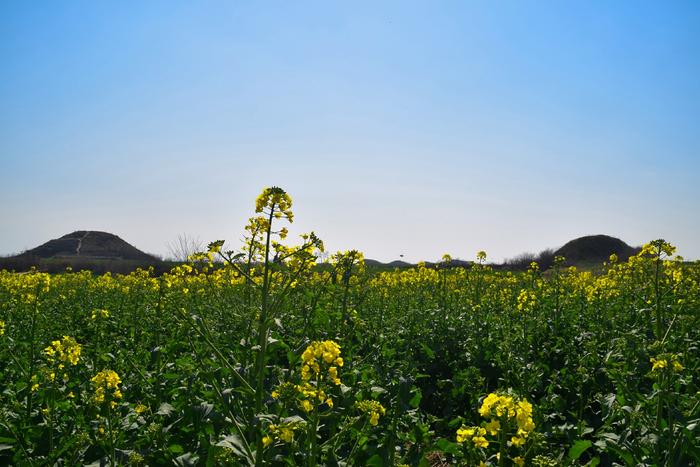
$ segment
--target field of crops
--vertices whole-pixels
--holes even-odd
[[[361,253],[351,251],[332,255],[327,265],[315,264],[322,242],[311,233],[292,246],[284,226],[293,219],[290,198],[281,189],[266,189],[258,199],[242,247],[231,252],[220,242],[159,278],[144,270],[125,276],[70,272],[59,274],[0,272],[0,464],[21,465],[418,465],[692,465],[700,463],[700,349],[700,263],[684,263],[666,241],[653,241],[626,263],[611,258],[600,273],[578,271],[558,259],[552,269],[541,272],[536,264],[519,273],[492,270],[481,251],[471,267],[451,268],[449,256],[437,267],[419,267],[375,274],[365,268]]]

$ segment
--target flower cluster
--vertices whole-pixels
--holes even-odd
[[[302,365],[301,376],[304,381],[308,381],[314,377],[318,380],[326,378],[334,385],[340,385],[341,382],[338,375],[338,368],[343,366],[344,362],[340,354],[341,353],[339,345],[335,342],[330,340],[319,342],[312,342],[302,354]],[[327,373],[322,372],[323,368],[327,369]]]
[[[91,319],[94,321],[98,319],[105,319],[109,317],[110,315],[109,311],[105,309],[96,309],[92,311],[91,315]]]
[[[293,219],[293,214],[291,210],[292,202],[291,198],[282,188],[276,187],[272,187],[268,188],[265,188],[256,200],[256,212],[261,213],[267,208],[271,210],[275,218],[279,218],[283,216],[291,222]]]
[[[665,256],[670,257],[674,255],[676,251],[676,247],[662,239],[658,239],[643,245],[642,249],[638,256],[643,256],[658,257]]]
[[[386,409],[377,401],[373,400],[357,401],[355,407],[361,412],[365,414],[369,415],[369,421],[372,426],[377,426],[380,417],[386,414]]]
[[[518,447],[524,444],[529,434],[534,430],[535,426],[532,416],[532,406],[526,399],[521,399],[516,396],[491,393],[484,399],[478,413],[483,417],[492,419],[487,425],[493,434],[501,428],[501,422],[506,422],[515,421],[517,428],[516,435],[510,439],[512,445]]]
[[[525,313],[530,312],[534,309],[537,304],[537,297],[533,291],[522,289],[517,298],[517,309],[520,311]]]
[[[33,374],[30,380],[32,384],[31,387],[31,392],[35,392],[38,391],[40,384],[39,386],[38,380],[38,376]]]
[[[0,320],[0,336],[4,335],[5,333],[5,322],[2,320]]]
[[[462,443],[469,440],[473,442],[475,446],[481,448],[485,448],[489,446],[489,441],[484,437],[487,433],[487,429],[483,427],[479,427],[473,426],[469,427],[463,426],[457,430],[457,434],[456,439],[458,443]]]
[[[475,448],[484,449],[489,448],[490,442],[487,436],[495,436],[500,435],[501,442],[505,442],[510,434],[515,434],[507,442],[507,446],[519,448],[525,444],[527,438],[535,427],[532,417],[532,405],[526,400],[510,394],[491,393],[483,399],[479,412],[482,417],[490,419],[486,422],[482,422],[480,426],[463,426],[456,431],[456,442],[461,443],[470,442]],[[526,458],[518,456],[511,459],[515,465],[523,466]],[[482,460],[480,465],[485,465]],[[502,444],[501,449],[506,447]]]
[[[356,250],[340,251],[331,256],[330,263],[334,266],[336,271],[345,283],[348,283],[353,274],[353,273],[358,274],[363,273],[365,269],[364,254]]]
[[[49,363],[52,364],[59,361],[59,367],[62,368],[64,363],[69,363],[75,366],[78,362],[81,354],[82,346],[76,342],[74,338],[67,336],[63,336],[62,340],[55,340],[47,347],[43,351],[46,356]]]
[[[679,361],[679,354],[665,354],[655,358],[654,357],[650,358],[650,362],[652,365],[652,372],[662,371],[667,368],[674,372],[679,372],[684,369],[683,365]]]
[[[307,424],[302,420],[285,421],[279,425],[273,424],[268,425],[269,434],[265,435],[262,440],[264,447],[267,447],[275,441],[280,440],[286,443],[291,443],[294,439],[294,432],[304,428]]]
[[[323,389],[318,388],[307,382],[297,385],[287,382],[280,385],[271,394],[274,399],[279,399],[295,401],[301,409],[308,413],[312,411],[316,405],[325,403],[329,407],[333,408],[333,401],[331,397],[327,395]]]
[[[103,370],[96,374],[91,380],[95,387],[94,401],[99,404],[104,402],[108,399],[111,399],[110,404],[112,408],[116,406],[115,400],[118,400],[122,398],[122,393],[119,387],[121,380],[117,373],[112,370]]]

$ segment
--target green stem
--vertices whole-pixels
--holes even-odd
[[[657,442],[656,451],[657,464],[661,465],[660,461],[662,453],[662,446],[661,441],[663,429],[662,425],[663,415],[663,407],[665,391],[664,382],[665,384],[665,378],[663,377],[663,373],[661,373],[658,378],[658,382],[659,388],[657,404],[657,418],[656,422],[657,426],[657,434],[659,441]]]
[[[310,455],[308,461],[309,467],[316,467],[317,451],[317,433],[319,422],[318,400],[314,400],[313,415],[312,420],[312,424],[310,432],[311,441],[310,446]],[[318,379],[316,382],[316,394],[318,394]]]
[[[656,332],[657,339],[660,340],[662,332],[661,307],[661,297],[659,287],[661,259],[661,244],[659,244],[656,258],[655,279],[654,287],[655,291]]]
[[[116,450],[115,446],[113,428],[112,417],[112,413],[111,402],[107,403],[108,411],[108,416],[107,420],[109,433],[110,447],[110,453],[109,453],[112,466],[116,466]]]
[[[352,448],[350,452],[347,457],[348,462],[349,461],[350,465],[352,465],[351,459],[358,445],[360,437],[362,436],[358,435]],[[366,418],[365,422],[362,427],[360,431],[360,434],[364,432],[367,426],[368,422],[368,420],[366,416],[363,418]]]
[[[35,368],[35,345],[36,323],[38,308],[38,286],[37,288],[37,294],[34,303],[31,321],[30,338],[29,366],[29,370],[27,374],[27,381],[26,412],[26,418],[25,422],[28,426],[31,417],[32,407],[32,381],[31,381]]]
[[[505,466],[506,450],[506,432],[505,428],[507,425],[507,420],[501,420],[501,424],[502,428],[499,434],[499,456],[498,463],[499,467]]]
[[[263,402],[264,378],[268,336],[268,319],[269,269],[270,264],[269,259],[272,223],[274,216],[275,207],[274,203],[270,209],[266,234],[265,256],[263,276],[263,286],[261,292],[261,309],[258,328],[258,352],[256,364],[255,411],[256,415],[261,413]],[[263,453],[262,430],[258,430],[256,448],[256,466],[262,466]]]

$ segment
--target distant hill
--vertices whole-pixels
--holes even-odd
[[[397,260],[388,263],[384,263],[380,261],[371,259],[365,259],[364,261],[366,266],[372,269],[377,270],[392,270],[396,268],[400,269],[405,268],[411,267],[414,265],[405,261]]]
[[[137,268],[153,267],[157,273],[165,272],[178,263],[161,260],[138,249],[114,234],[98,231],[76,231],[14,256],[0,258],[0,269],[23,271],[35,266],[41,271],[60,272],[70,265],[74,270],[89,269],[96,273],[111,272],[129,273]],[[544,250],[538,254],[524,253],[501,264],[489,264],[493,268],[501,270],[526,270],[532,261],[536,261],[542,270],[550,268],[556,255],[566,257],[566,264],[587,267],[597,267],[607,260],[611,254],[616,254],[621,262],[638,252],[639,248],[632,247],[620,239],[606,235],[591,235],[581,237],[570,241],[560,248]],[[365,263],[371,270],[377,272],[387,270],[410,268],[415,265],[401,260],[397,260],[386,263],[366,258]],[[454,259],[446,267],[470,267],[474,262]],[[425,262],[427,267],[439,267],[441,263]]]
[[[97,231],[76,231],[58,238],[51,240],[33,249],[25,251],[19,257],[26,257],[64,259],[80,258],[85,259],[145,261],[149,262],[158,261],[154,256],[144,253],[119,237],[110,233]]]
[[[503,269],[518,270],[526,270],[532,261],[537,262],[542,271],[548,269],[554,264],[554,257],[559,256],[564,257],[567,265],[588,268],[601,266],[604,262],[609,260],[610,255],[616,254],[620,261],[625,261],[638,252],[639,248],[632,247],[620,239],[606,235],[590,235],[577,238],[556,249],[545,249],[538,254],[526,253],[506,260],[499,267]]]
[[[564,256],[569,264],[584,263],[601,263],[608,260],[611,254],[616,254],[621,261],[626,261],[628,258],[636,253],[638,249],[632,247],[623,241],[617,238],[605,235],[591,235],[574,239],[555,251],[554,256]]]
[[[490,264],[491,267],[502,270],[526,270],[532,261],[537,262],[542,270],[548,269],[553,265],[555,256],[563,256],[566,260],[566,264],[584,267],[596,267],[609,260],[610,255],[616,254],[620,261],[625,261],[638,252],[639,248],[632,247],[620,239],[606,235],[591,235],[577,238],[570,241],[558,249],[547,249],[537,254],[525,253],[505,261],[501,264]],[[368,267],[378,270],[390,270],[396,268],[408,268],[415,265],[402,261],[394,261],[387,263],[369,259],[364,261]],[[457,259],[453,259],[446,267],[471,267],[474,262]],[[442,263],[425,262],[426,267],[438,267]]]

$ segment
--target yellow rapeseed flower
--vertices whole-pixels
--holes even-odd
[[[97,318],[105,319],[109,317],[110,315],[109,311],[105,309],[96,309],[92,311],[91,318],[93,321],[99,319]]]
[[[70,363],[72,365],[77,365],[82,351],[82,346],[76,342],[74,338],[67,336],[63,336],[62,340],[55,340],[48,346],[43,351],[48,361],[52,364],[56,362]]]
[[[486,448],[490,445],[488,441],[485,437],[481,436],[476,436],[472,438],[472,441],[476,447],[482,448]]]
[[[652,364],[652,371],[657,371],[655,370],[663,369],[667,367],[668,363],[666,359],[659,359],[651,358],[650,361]]]
[[[303,381],[308,381],[313,377],[323,379],[327,378],[333,385],[340,385],[341,382],[338,375],[338,367],[342,367],[344,362],[340,354],[341,353],[340,346],[335,342],[330,339],[325,341],[315,341],[308,345],[301,357],[302,361],[301,376]],[[327,376],[322,373],[322,367],[327,367]]]
[[[289,443],[293,441],[294,433],[294,431],[290,428],[282,428],[280,431],[280,439],[281,439],[285,442]]]
[[[361,412],[369,415],[369,421],[371,425],[375,426],[378,424],[380,416],[385,415],[386,409],[377,401],[371,400],[362,401],[356,402],[355,407]]]
[[[491,420],[491,421],[487,423],[484,427],[489,433],[490,435],[495,436],[498,432],[500,429],[500,422],[497,420]]]
[[[515,436],[511,438],[511,444],[516,447],[520,447],[521,446],[525,443],[526,439],[522,437],[515,437]]]
[[[679,354],[663,354],[655,358],[654,357],[650,358],[650,362],[652,365],[652,372],[657,372],[669,368],[674,372],[679,372],[684,369],[683,365],[679,361]]]
[[[265,436],[264,436],[262,440],[263,444],[263,447],[268,447],[273,442],[273,438],[271,436],[267,435]]]
[[[463,426],[457,430],[457,434],[456,439],[458,443],[461,443],[472,438],[476,432],[476,427],[467,427]]]
[[[301,408],[306,412],[310,412],[313,410],[313,406],[309,400],[307,399],[303,399],[300,403]]]
[[[90,380],[95,387],[95,392],[92,399],[98,404],[106,401],[109,396],[112,408],[116,405],[113,399],[117,400],[122,398],[122,393],[119,387],[121,380],[117,373],[112,370],[102,370]]]
[[[292,422],[285,422],[279,425],[272,424],[268,425],[269,434],[264,436],[262,441],[264,446],[268,446],[270,444],[276,439],[281,440],[286,443],[291,443],[294,438],[294,432],[301,429],[306,426],[306,422],[302,421],[294,421]]]

